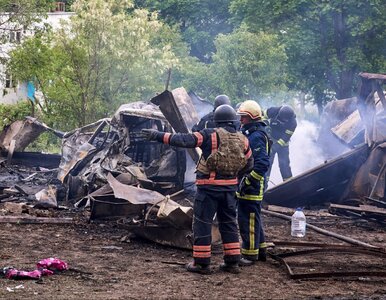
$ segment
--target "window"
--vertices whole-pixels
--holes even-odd
[[[15,88],[17,85],[17,83],[14,79],[13,81],[12,75],[8,72],[6,72],[5,88]]]
[[[55,5],[51,8],[51,12],[65,12],[65,2],[56,2],[52,5]]]
[[[21,39],[22,32],[20,30],[16,31],[15,30],[11,30],[10,33],[9,38],[9,42],[12,43],[20,43]]]

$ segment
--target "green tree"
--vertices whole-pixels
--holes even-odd
[[[162,19],[166,21],[169,25],[177,25],[180,29],[185,41],[190,45],[190,55],[197,57],[201,61],[206,63],[211,62],[212,53],[215,51],[214,40],[219,33],[230,33],[233,29],[233,25],[229,22],[230,16],[228,9],[230,0],[218,0],[216,1],[210,0],[137,0],[135,2],[137,6],[147,8],[152,11],[157,11]]]
[[[29,114],[30,112],[30,104],[26,101],[21,101],[20,103],[19,101],[16,105],[6,104],[0,104],[0,131],[2,131],[3,130],[5,126],[9,125],[13,122],[17,120],[21,120],[25,118],[25,116]]]
[[[49,32],[38,35],[27,41],[11,54],[11,68],[20,80],[34,80],[43,94],[40,106],[49,124],[64,129],[71,129],[76,126],[81,126],[96,119],[110,115],[121,103],[146,99],[163,89],[166,78],[165,71],[172,66],[177,68],[180,64],[170,41],[175,34],[172,29],[167,29],[163,23],[157,20],[157,15],[141,9],[130,10],[133,5],[131,1],[78,0],[71,6],[76,15],[56,33]],[[168,32],[165,37],[160,34]]]
[[[248,99],[253,99],[272,98],[277,92],[285,90],[286,72],[286,56],[284,46],[279,43],[278,36],[261,32],[255,33],[249,32],[245,26],[242,26],[231,34],[225,35],[220,34],[215,41],[216,49],[213,59],[214,61],[210,68],[216,83],[214,94],[224,93],[228,95],[236,101],[240,101]]]
[[[270,0],[266,1],[248,0],[232,0],[231,9],[234,19],[239,22],[246,22],[251,30],[257,31],[264,30],[279,33],[285,45],[288,58],[290,86],[306,93],[312,93],[315,101],[320,110],[331,92],[339,99],[353,96],[356,88],[356,75],[359,71],[376,72],[384,72],[386,64],[385,59],[386,35],[385,2],[381,0],[350,1],[298,1]]]

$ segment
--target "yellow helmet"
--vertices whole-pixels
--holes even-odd
[[[243,116],[241,115],[246,115],[255,120],[256,119],[261,119],[262,117],[262,111],[260,106],[256,101],[252,100],[247,100],[242,103],[241,104],[237,111],[237,114]]]

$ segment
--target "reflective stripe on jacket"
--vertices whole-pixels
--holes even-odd
[[[159,132],[157,136],[157,141],[177,147],[192,148],[198,147],[202,149],[202,157],[206,160],[211,153],[219,147],[219,139],[218,135],[213,128],[208,128],[200,131],[189,134],[177,133],[175,134]],[[204,174],[198,171],[196,173],[196,184],[203,186],[223,186],[225,190],[230,188],[236,191],[238,182],[237,177],[231,176],[226,176],[212,172],[209,174]],[[248,160],[252,160],[252,152],[247,139],[245,141],[245,154]],[[230,132],[236,132],[235,128],[230,126],[222,127]]]

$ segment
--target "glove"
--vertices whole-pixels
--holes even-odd
[[[145,136],[147,140],[156,140],[157,138],[158,133],[160,132],[154,129],[142,129],[141,131],[144,136]]]
[[[247,174],[249,175],[244,176],[239,184],[239,192],[240,196],[243,196],[250,193],[252,190],[258,188],[259,184],[259,182],[254,178],[253,178],[251,174]]]
[[[249,175],[243,177],[239,184],[239,192],[240,196],[245,196],[243,195],[248,194],[248,191],[252,189],[251,183],[248,178]]]

